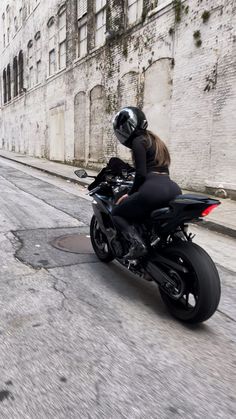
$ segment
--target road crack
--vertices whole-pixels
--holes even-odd
[[[70,300],[68,296],[66,295],[65,291],[68,286],[68,284],[60,278],[53,274],[46,268],[44,268],[52,279],[53,279],[53,283],[52,288],[57,292],[61,294],[62,298],[60,311],[64,311],[63,310],[67,311],[71,314],[73,314],[72,310],[69,310],[71,309],[65,306],[66,302],[68,302]],[[59,285],[60,282],[64,284],[64,288],[61,288]]]

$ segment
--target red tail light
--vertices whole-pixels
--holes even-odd
[[[204,210],[201,214],[202,217],[204,217],[208,215],[217,207],[218,207],[218,204],[215,204],[211,205]]]

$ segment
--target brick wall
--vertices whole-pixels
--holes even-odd
[[[236,190],[236,150],[235,143],[236,125],[234,116],[236,93],[236,57],[235,50],[236,40],[234,32],[236,12],[234,0],[199,1],[195,0],[182,1],[181,9],[173,8],[172,2],[163,1],[155,8],[156,3],[144,0],[143,16],[138,24],[128,28],[122,1],[107,0],[107,38],[104,46],[94,49],[94,24],[93,1],[88,0],[88,40],[89,54],[81,59],[77,59],[77,21],[76,0],[67,0],[67,67],[48,78],[48,33],[47,22],[51,16],[56,16],[62,2],[52,0],[46,8],[42,1],[27,18],[23,3],[25,19],[22,28],[15,34],[8,47],[3,48],[1,32],[0,44],[1,62],[0,67],[1,87],[3,70],[22,49],[24,53],[26,91],[6,105],[1,102],[0,144],[3,148],[37,156],[49,157],[52,138],[55,128],[51,125],[55,107],[63,110],[61,116],[64,120],[64,156],[62,160],[82,163],[89,166],[101,166],[102,162],[117,154],[126,160],[130,158],[130,152],[117,144],[113,136],[111,121],[120,106],[130,104],[142,106],[150,120],[150,127],[166,141],[170,148],[172,159],[171,174],[183,187],[203,191],[206,186],[221,186]],[[28,90],[27,43],[41,30],[42,56],[41,83]],[[12,7],[13,1],[1,0],[0,18],[8,3]],[[17,0],[14,7],[19,9],[21,1]]]

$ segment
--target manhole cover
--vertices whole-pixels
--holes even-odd
[[[55,239],[50,243],[53,247],[57,248],[57,249],[72,253],[83,254],[93,254],[94,252],[91,244],[90,237],[90,236],[83,234],[72,234],[70,235],[62,236]]]

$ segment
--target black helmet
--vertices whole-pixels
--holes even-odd
[[[130,147],[130,141],[134,136],[134,134],[140,130],[146,130],[148,123],[145,114],[139,109],[135,107],[125,107],[118,112],[114,118],[113,122],[113,126],[115,134],[120,143],[126,146],[126,147]]]

